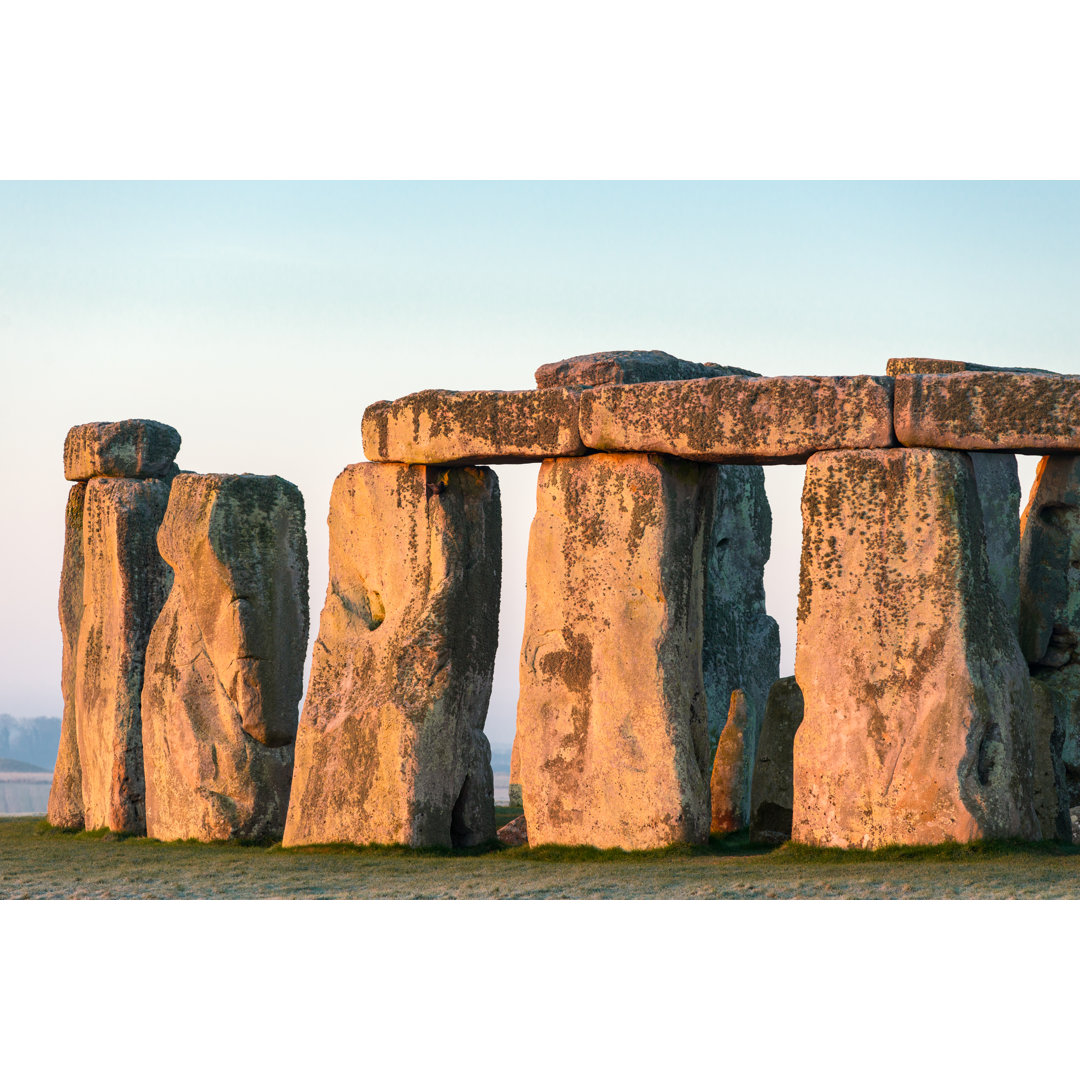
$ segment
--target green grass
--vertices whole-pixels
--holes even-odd
[[[1080,848],[1050,843],[947,845],[925,849],[894,848],[874,852],[821,850],[789,844],[773,849],[752,845],[745,834],[712,839],[707,847],[684,846],[638,853],[580,848],[496,848],[481,852],[418,851],[401,847],[354,848],[344,844],[310,849],[283,849],[277,844],[168,842],[98,833],[66,833],[49,828],[41,818],[0,818],[0,898],[859,898],[1080,898]]]

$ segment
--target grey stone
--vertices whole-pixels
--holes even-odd
[[[79,760],[76,709],[77,650],[83,609],[84,572],[83,525],[86,482],[74,484],[69,492],[65,517],[65,538],[59,600],[59,617],[63,644],[61,685],[64,704],[59,748],[48,801],[47,820],[52,826],[68,829],[82,829],[84,822],[82,799],[82,778]]]
[[[754,767],[751,792],[750,838],[754,843],[781,843],[791,839],[793,798],[793,742],[803,717],[803,695],[794,677],[786,677],[776,681],[770,689]]]
[[[1032,678],[1032,687],[1034,704],[1033,719],[1034,782],[1033,797],[1043,839],[1055,839],[1066,842],[1071,842],[1071,827],[1069,819],[1069,800],[1063,753],[1066,730],[1065,708],[1061,696],[1038,678]]]

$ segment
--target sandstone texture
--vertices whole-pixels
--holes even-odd
[[[737,689],[731,695],[728,716],[717,746],[711,777],[711,832],[717,834],[731,833],[746,827],[749,819],[750,782],[752,777],[754,748],[745,692]]]
[[[174,584],[148,641],[142,703],[147,835],[163,840],[265,839],[282,836],[290,792],[293,753],[308,634],[308,569],[303,498],[298,488],[277,476],[181,474],[173,482],[167,511],[158,535],[159,550],[173,571]]]
[[[1063,756],[1065,736],[1065,712],[1063,698],[1040,679],[1032,678],[1032,687],[1034,704],[1033,721],[1034,784],[1033,797],[1043,839],[1055,839],[1071,843],[1071,830],[1067,784]]]
[[[517,723],[521,782],[530,843],[645,848],[708,840],[710,819],[707,715],[702,667],[704,548],[716,485],[711,470],[657,455],[593,455],[584,458],[547,460],[541,467],[527,563],[527,599]]]
[[[1080,377],[999,371],[992,372],[966,371],[942,375],[899,374],[895,381],[894,418],[896,436],[901,446],[936,447],[961,450],[1075,453],[1080,450]]]
[[[61,684],[64,703],[60,742],[47,809],[47,820],[54,828],[83,829],[82,779],[79,761],[75,698],[77,651],[83,607],[84,572],[83,525],[86,483],[76,483],[69,491],[65,519],[65,537],[59,599],[59,616],[62,638],[62,667]]]
[[[795,674],[805,700],[804,718],[794,738],[793,839],[806,844],[875,848],[891,844],[931,844],[994,837],[1039,838],[1040,830],[1033,803],[1032,693],[1027,669],[1002,601],[991,583],[974,469],[966,455],[937,450],[898,450],[821,453],[808,462],[802,505],[804,528]]]
[[[503,843],[509,846],[527,846],[529,842],[526,819],[524,815],[519,815],[497,831],[497,838]]]
[[[1056,374],[1047,370],[1024,367],[1001,368],[966,362],[927,358],[892,358],[887,361],[887,375],[894,377],[905,374],[947,374],[963,371],[1004,371],[1034,374]]]
[[[86,483],[83,531],[84,570],[82,611],[76,650],[74,704],[85,829],[106,828],[118,833],[142,834],[145,830],[145,790],[140,702],[147,640],[172,584],[172,572],[158,553],[156,538],[169,499],[169,481],[97,478]]]
[[[578,430],[578,393],[562,388],[521,391],[465,391],[427,390],[390,402],[375,402],[365,410],[362,425],[364,452],[370,461],[434,464],[465,464],[539,461],[547,457],[579,455],[585,453]]]
[[[740,690],[745,696],[747,746],[751,767],[769,691],[779,674],[780,645],[778,624],[766,613],[764,571],[771,549],[772,517],[764,486],[764,470],[759,466],[729,465],[712,468],[716,486],[712,517],[705,541],[706,556],[703,647],[703,674],[707,701],[710,750],[714,751],[726,721],[733,691]],[[739,812],[744,827],[749,810],[746,804]],[[749,800],[749,779],[745,798]]]
[[[776,680],[770,690],[755,758],[751,790],[750,837],[753,842],[778,844],[791,839],[793,799],[793,746],[795,735],[803,719],[803,696],[794,676]]]
[[[330,508],[330,578],[298,734],[291,799],[283,843],[288,846],[342,842],[464,847],[491,841],[495,835],[493,783],[489,747],[483,728],[490,692],[497,641],[501,560],[501,525],[498,480],[492,470],[363,463],[346,468],[335,481]]]
[[[621,350],[582,355],[558,362],[542,365],[535,373],[537,387],[588,387],[600,385],[695,379],[722,376],[757,376],[754,372],[732,366],[684,361],[660,350]]]
[[[179,433],[168,425],[152,420],[133,419],[116,422],[103,422],[83,424],[70,429],[65,440],[64,451],[64,467],[66,479],[74,481],[88,480],[95,477],[149,478],[167,478],[175,472],[174,460],[182,442]]]
[[[816,451],[839,448],[889,447],[895,444],[892,428],[892,379],[873,376],[827,377],[798,376],[774,378],[723,377],[685,381],[602,386],[581,393],[580,434],[585,446],[602,451],[657,452],[703,462],[738,463],[800,463]]]

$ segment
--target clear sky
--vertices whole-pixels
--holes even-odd
[[[60,715],[60,640],[56,609],[67,485],[62,472],[63,436],[72,424],[137,416],[166,420],[184,437],[179,463],[189,470],[277,473],[299,484],[307,503],[313,641],[326,584],[326,515],[331,482],[344,465],[363,459],[359,421],[367,403],[425,388],[528,388],[537,365],[582,353],[617,348],[659,348],[690,360],[734,363],[767,374],[883,373],[888,357],[917,355],[1080,372],[1080,186],[1074,183],[48,183],[0,183],[0,451],[3,503],[0,713]],[[500,650],[487,731],[496,744],[512,738],[523,605],[525,552],[537,467],[501,467],[506,542]],[[774,519],[774,556],[766,573],[770,609],[782,626],[785,672],[792,665],[801,469],[786,466],[766,472]],[[1022,459],[1028,481],[1035,459]]]

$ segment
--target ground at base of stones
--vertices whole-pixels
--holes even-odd
[[[709,846],[638,853],[584,849],[492,849],[478,853],[420,852],[402,848],[348,848],[283,849],[278,845],[171,843],[99,833],[67,833],[52,829],[40,817],[0,818],[0,899],[254,899],[258,898],[415,899],[931,899],[1080,898],[1080,847],[1053,843],[952,845],[927,849],[893,849],[875,853],[826,851],[786,845],[773,849],[751,845],[745,834],[713,839]],[[517,813],[500,808],[499,825]]]

